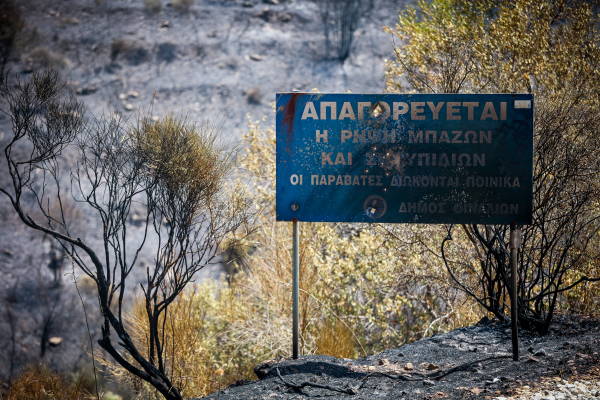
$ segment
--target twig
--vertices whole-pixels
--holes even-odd
[[[397,379],[405,381],[413,381],[434,380],[438,380],[442,378],[455,372],[460,371],[474,364],[480,363],[482,362],[500,359],[512,358],[512,355],[504,355],[502,356],[495,356],[477,360],[464,364],[455,367],[448,370],[444,372],[440,372],[427,375],[422,378],[416,378],[408,377],[404,375],[394,375],[388,374],[381,372],[374,372],[367,375],[364,379],[375,375],[379,375],[387,377],[391,379]]]
[[[363,378],[362,379],[362,380],[366,380],[367,378],[372,376],[379,375],[392,379],[395,379],[405,381],[421,381],[427,378],[418,379],[420,378],[413,378],[409,376],[398,374],[400,375],[395,375],[389,374],[382,372],[374,372],[368,374]]]
[[[74,268],[74,263],[72,260],[72,268],[73,280],[83,308],[88,334],[90,341],[90,346],[92,358],[92,362],[94,374],[94,380],[97,398],[100,400],[100,395],[98,389],[98,381],[96,373],[95,359],[94,352],[94,348],[88,321],[85,305],[78,286]]]
[[[439,380],[444,377],[455,372],[462,370],[474,364],[492,360],[510,358],[512,358],[512,355],[504,355],[502,356],[495,356],[477,360],[464,364],[458,366],[450,369],[444,372],[440,372],[427,375],[421,378],[413,378],[409,376],[398,374],[400,375],[395,375],[389,374],[382,372],[373,372],[368,374],[363,378],[361,380],[363,385],[369,377],[374,376],[383,376],[391,379],[395,379],[405,381],[414,381],[435,380]]]
[[[429,379],[438,380],[450,374],[464,369],[474,364],[483,362],[487,361],[503,359],[512,358],[512,355],[504,355],[500,356],[496,356],[490,357],[483,359],[477,360],[464,364],[458,366],[450,369],[444,372],[442,372],[438,375],[434,374],[429,375],[424,379]]]
[[[294,389],[299,390],[303,388],[308,386],[318,388],[325,389],[342,393],[352,395],[358,394],[358,388],[360,388],[364,382],[357,388],[351,387],[345,389],[336,387],[309,382],[303,382],[300,384],[296,384],[290,381],[290,382],[285,381],[281,375],[277,366],[276,369],[277,373],[280,379],[285,385]]]

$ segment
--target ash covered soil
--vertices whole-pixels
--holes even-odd
[[[149,11],[142,0],[16,0],[27,24],[21,36],[21,48],[8,66],[12,72],[29,72],[39,61],[34,48],[43,47],[62,58],[51,62],[62,67],[62,73],[93,113],[114,112],[128,115],[135,109],[148,109],[154,96],[153,114],[159,116],[170,111],[185,112],[195,119],[221,113],[227,118],[226,132],[231,139],[239,139],[240,131],[246,129],[246,116],[249,112],[255,119],[266,115],[269,126],[275,120],[269,104],[275,99],[275,93],[294,90],[308,91],[317,86],[321,92],[345,92],[382,93],[384,86],[383,66],[385,59],[394,58],[394,53],[391,36],[383,31],[382,25],[393,26],[398,17],[398,10],[413,2],[409,0],[376,0],[374,9],[360,21],[349,56],[345,61],[334,60],[326,55],[322,24],[318,6],[311,0],[197,0],[188,12],[178,10],[168,1],[162,0],[163,9],[157,13]]]
[[[276,118],[271,106],[277,92],[309,91],[316,87],[322,92],[382,93],[384,86],[384,60],[394,57],[392,38],[382,30],[384,25],[394,26],[399,11],[413,0],[376,0],[372,12],[361,18],[348,59],[340,61],[327,56],[319,8],[311,0],[199,0],[187,11],[178,10],[168,0],[161,0],[161,12],[150,12],[142,0],[13,0],[26,24],[6,66],[12,81],[18,73],[24,81],[36,67],[53,66],[94,116],[118,114],[133,122],[140,113],[158,117],[169,113],[184,114],[197,122],[222,118],[224,141],[238,141],[247,130],[248,117],[258,120],[264,117],[263,127],[273,126]],[[0,247],[16,254],[32,254],[29,236],[14,235],[15,228],[0,232]],[[11,138],[10,118],[0,112],[0,147],[4,148]],[[137,241],[144,237],[144,230],[138,225],[142,212],[133,210],[129,234]],[[209,277],[218,279],[224,271],[219,263],[206,267],[197,278]],[[99,222],[86,214],[87,240],[94,243]],[[140,254],[140,262],[152,264],[156,242],[149,238],[147,249]],[[13,275],[16,258],[0,253],[0,270],[4,262]],[[0,185],[10,184],[5,163],[0,163]],[[132,273],[131,286],[145,278],[145,267]],[[0,208],[10,210],[10,205],[4,196],[0,196]],[[74,148],[66,151],[74,166],[76,158]],[[0,107],[6,106],[0,98]]]
[[[596,384],[600,375],[599,357],[600,345],[600,322],[589,318],[558,315],[549,333],[543,336],[520,330],[520,361],[512,361],[511,325],[494,320],[423,339],[396,349],[389,349],[379,354],[354,360],[323,356],[302,356],[297,360],[282,358],[265,361],[254,368],[260,379],[256,381],[242,381],[209,395],[205,399],[233,400],[282,398],[287,399],[321,398],[334,399],[348,398],[359,399],[441,399],[488,398],[493,399],[507,397],[540,399],[597,398],[600,388]],[[582,381],[591,389],[578,397],[576,386],[569,382]]]

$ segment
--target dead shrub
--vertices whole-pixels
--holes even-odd
[[[260,87],[254,87],[252,88],[246,92],[246,95],[248,103],[253,104],[261,104],[262,94]]]
[[[169,63],[173,61],[177,58],[177,47],[174,43],[166,42],[158,45],[156,53],[156,57],[158,61],[163,61],[161,62]]]
[[[62,17],[60,23],[61,23],[61,27],[65,27],[69,25],[78,25],[80,22],[80,20],[74,17]]]
[[[151,12],[156,13],[160,12],[162,9],[162,2],[159,0],[143,0],[144,5],[147,10]]]
[[[349,56],[353,41],[354,34],[358,28],[362,18],[368,18],[374,6],[374,2],[370,0],[365,1],[361,0],[314,0],[319,9],[325,40],[325,47],[327,58],[333,49],[334,54],[334,58],[343,61]]]
[[[195,4],[195,0],[172,0],[171,5],[176,9],[184,12],[188,12],[191,7]]]
[[[59,54],[60,53],[53,52],[42,46],[38,46],[30,52],[30,56],[34,61],[42,66],[49,68],[69,68],[71,64],[69,60],[65,57]]]
[[[137,43],[121,39],[115,39],[111,44],[111,50],[110,54],[111,62],[115,62],[120,56],[131,65],[137,66],[149,60],[150,54],[146,49]]]
[[[3,400],[46,400],[50,399],[71,400],[79,400],[96,399],[85,388],[87,382],[81,375],[73,380],[63,374],[52,371],[47,367],[42,365],[37,364],[23,369],[18,377],[14,380],[8,392],[4,395]]]
[[[120,54],[124,54],[131,46],[129,42],[128,42],[123,39],[114,39],[111,44],[111,50],[110,54],[111,62],[114,62]]]

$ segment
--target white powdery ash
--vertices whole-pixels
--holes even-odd
[[[574,399],[578,400],[589,399],[595,399],[600,398],[600,381],[589,381],[585,380],[577,381],[571,383],[565,380],[563,380],[556,384],[556,390],[543,389],[541,392],[532,392],[528,387],[520,388],[525,389],[524,392],[516,396],[510,397],[495,397],[494,400],[569,400]]]

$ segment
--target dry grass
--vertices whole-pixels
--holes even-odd
[[[339,358],[355,358],[356,354],[353,334],[349,327],[337,318],[335,322],[325,321],[321,324],[320,333],[317,337],[316,344],[317,349],[316,353],[320,354],[333,356]]]
[[[253,379],[252,370],[254,359],[242,364],[235,350],[228,346],[232,323],[243,317],[244,306],[237,297],[234,290],[222,287],[213,282],[206,282],[178,297],[170,307],[167,315],[160,320],[161,329],[159,335],[164,338],[165,354],[165,364],[169,372],[169,377],[181,391],[184,398],[202,396],[224,387],[242,378]],[[132,303],[132,312],[126,315],[126,320],[132,336],[144,356],[148,357],[148,344],[147,340],[148,324],[145,307],[144,298],[136,297]],[[110,360],[100,358],[100,362],[108,367],[110,373],[121,385],[130,387],[137,395],[136,399],[155,399],[155,392],[147,383],[128,373],[120,366]]]
[[[40,365],[34,365],[25,368],[12,384],[9,390],[1,399],[4,400],[48,400],[52,399],[69,400],[89,400],[97,398],[90,394],[86,389],[87,382],[81,376],[74,380],[70,379],[63,374],[51,371],[48,367]]]

